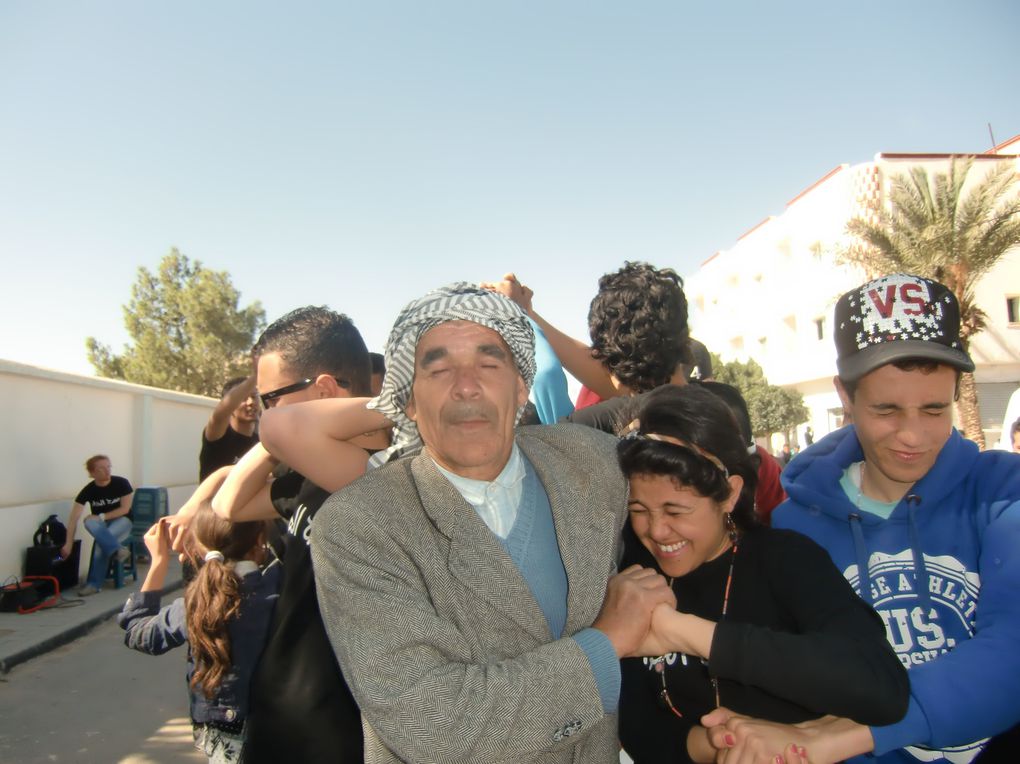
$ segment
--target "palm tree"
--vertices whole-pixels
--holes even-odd
[[[908,174],[893,176],[890,186],[888,207],[877,210],[872,221],[856,218],[848,223],[846,231],[860,241],[843,252],[843,259],[859,265],[875,276],[898,272],[911,273],[939,281],[951,289],[959,300],[961,316],[961,342],[969,350],[970,339],[986,327],[987,315],[976,305],[974,294],[977,283],[1009,249],[1020,244],[1020,197],[1014,187],[1017,177],[1013,158],[998,161],[992,170],[965,195],[963,189],[973,163],[973,157],[953,157],[946,173],[937,173],[930,179],[924,167],[912,167]],[[962,378],[958,411],[965,435],[984,449],[984,440],[973,374],[965,374]]]

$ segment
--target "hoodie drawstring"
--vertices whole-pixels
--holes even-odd
[[[853,511],[848,516],[853,537],[858,569],[858,575],[860,590],[860,595],[870,607],[874,605],[871,587],[870,569],[868,563],[868,552],[861,525],[861,517],[859,513]]]
[[[929,618],[932,610],[930,590],[930,579],[920,540],[919,531],[916,520],[916,508],[921,504],[921,497],[915,494],[911,494],[904,498],[907,503],[912,560],[914,564],[915,590],[923,611],[925,619]],[[855,554],[857,560],[860,595],[870,606],[874,606],[872,593],[868,551],[863,531],[861,515],[853,511],[848,516],[854,542]]]
[[[921,502],[921,497],[915,494],[911,494],[905,497],[908,510],[910,540],[915,572],[915,586],[917,590],[917,595],[923,608],[925,620],[929,617],[932,609],[930,591],[930,580],[920,541],[919,530],[916,521],[916,508]]]

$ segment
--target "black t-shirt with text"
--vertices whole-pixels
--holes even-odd
[[[107,512],[120,508],[122,498],[132,493],[133,489],[129,481],[121,476],[111,476],[110,483],[104,486],[98,486],[94,481],[90,481],[79,493],[75,498],[75,502],[82,505],[88,504],[93,515]],[[130,511],[126,516],[130,518]]]
[[[341,672],[320,615],[314,583],[309,537],[314,516],[329,494],[296,472],[289,471],[272,483],[271,495],[274,507],[289,525],[274,547],[283,569],[281,589],[267,643],[251,684],[251,709],[245,731],[244,764],[279,762],[363,762],[361,715]]]

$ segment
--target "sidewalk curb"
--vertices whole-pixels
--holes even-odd
[[[9,655],[0,658],[0,676],[7,674],[16,666],[71,642],[81,637],[122,611],[124,604],[118,604],[71,626],[64,630],[29,647]],[[183,580],[171,581],[163,589],[161,594],[165,595],[183,587]]]

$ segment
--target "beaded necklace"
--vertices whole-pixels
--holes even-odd
[[[683,715],[674,705],[669,695],[666,683],[666,668],[665,655],[654,659],[654,668],[660,674],[661,688],[659,695],[660,702],[678,718],[683,718]],[[734,540],[731,557],[724,592],[722,608],[719,623],[723,620],[727,613],[733,575],[735,559],[738,551],[739,544]],[[714,676],[709,676],[714,690],[716,707],[721,706],[718,678]],[[673,578],[669,578],[669,584],[672,589]]]

